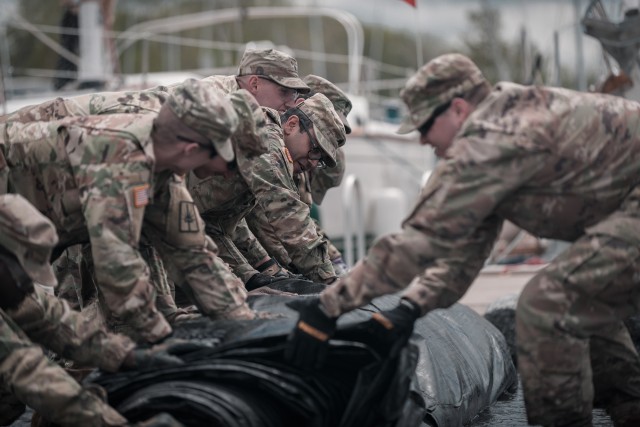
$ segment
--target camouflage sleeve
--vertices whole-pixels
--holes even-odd
[[[92,158],[101,156],[109,150],[128,150],[125,140],[96,139],[95,144],[79,145],[75,150],[72,163],[89,235],[94,262],[95,273],[99,287],[109,310],[122,321],[128,324],[146,341],[155,342],[172,332],[170,326],[154,306],[155,293],[149,277],[149,269],[137,249],[146,205],[149,201],[150,173],[146,157],[132,152],[127,162],[114,162],[106,164]]]
[[[249,263],[253,266],[259,265],[264,259],[269,257],[270,255],[260,243],[250,228],[245,217],[238,224],[233,233],[233,240],[237,248],[244,256]]]
[[[26,106],[12,113],[0,117],[0,123],[7,123],[11,122],[26,123],[37,121],[42,121],[47,122],[62,119],[70,116],[85,115],[89,114],[88,109],[83,108],[82,106],[73,101],[72,101],[60,97],[35,105]]]
[[[291,264],[292,260],[275,231],[267,219],[264,211],[259,204],[246,216],[246,224],[257,240],[270,256],[276,259],[280,265],[287,267]]]
[[[154,194],[154,203],[148,207],[145,216],[145,237],[149,238],[155,248],[159,251],[165,262],[171,279],[189,295],[202,313],[214,318],[253,318],[255,313],[246,305],[246,291],[241,280],[232,273],[224,262],[216,256],[217,248],[205,234],[203,222],[183,180],[176,175],[164,174],[163,179],[157,178],[159,191]]]
[[[425,286],[412,286],[407,295],[420,305],[423,312],[452,304],[464,293],[488,256],[499,230],[500,222],[494,215],[494,211],[503,200],[523,185],[545,165],[545,153],[519,149],[517,142],[506,137],[503,144],[484,145],[482,139],[465,139],[456,141],[458,154],[437,166],[423,191],[417,206],[404,223],[402,232],[381,237],[372,246],[365,261],[338,284],[323,292],[321,299],[329,312],[334,316],[359,306],[382,294],[395,292],[406,287],[419,273],[424,275],[418,282]]]
[[[104,370],[111,372],[117,371],[128,353],[135,347],[134,342],[123,335],[109,333],[97,319],[88,319],[82,313],[72,310],[66,302],[48,294],[37,287],[16,309],[6,311],[11,318],[32,341],[39,343],[52,350],[61,356],[72,360],[84,366],[97,366]]]
[[[301,273],[315,281],[325,282],[336,276],[328,256],[326,243],[316,231],[315,225],[310,216],[310,207],[300,200],[298,193],[292,178],[292,165],[282,145],[282,132],[280,127],[273,125],[270,131],[270,145],[269,152],[252,160],[251,168],[242,167],[239,169],[250,171],[245,178],[253,192],[257,201],[292,260],[292,264]]]

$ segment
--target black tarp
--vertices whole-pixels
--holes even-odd
[[[180,356],[186,363],[183,367],[110,374],[95,374],[88,380],[102,385],[107,391],[110,403],[131,420],[141,420],[161,411],[169,412],[188,426],[328,426],[415,426],[420,425],[459,426],[471,421],[476,414],[493,403],[501,394],[516,385],[516,374],[505,342],[499,331],[472,310],[461,305],[433,312],[418,321],[410,344],[394,359],[380,359],[374,351],[353,339],[343,340],[341,334],[355,324],[369,318],[372,312],[394,307],[399,299],[394,296],[379,298],[372,304],[347,314],[340,319],[338,332],[332,342],[324,369],[311,372],[302,371],[283,361],[283,350],[287,334],[295,325],[296,313],[285,306],[285,302],[298,297],[265,295],[249,298],[255,310],[281,314],[281,318],[238,322],[201,320],[186,322],[175,328],[174,337],[210,342],[214,348],[185,353]]]

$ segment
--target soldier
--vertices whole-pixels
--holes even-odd
[[[273,49],[261,50],[247,49],[242,58],[236,76],[211,76],[201,80],[224,93],[231,93],[239,89],[245,89],[253,95],[261,106],[282,112],[295,105],[299,94],[309,92],[308,86],[299,78],[295,59],[288,55]],[[257,241],[242,218],[234,229],[227,229],[226,235],[212,231],[217,225],[210,226],[210,235],[220,248],[220,256],[231,265],[234,271],[246,283],[253,278],[252,287],[266,284],[273,280],[257,273],[265,273],[271,276],[287,275]],[[296,236],[305,236],[294,242],[290,239],[295,237],[289,229],[278,230],[278,234],[288,236],[290,249],[296,252],[294,260],[301,273],[308,272],[310,278],[320,281],[332,281],[336,277],[330,262],[326,260],[326,245],[316,231],[313,222],[305,220],[297,224],[305,227],[296,232]],[[223,181],[213,178],[205,183],[191,176],[189,187],[193,194],[195,184],[198,186],[198,195],[194,198],[202,197],[202,203],[198,205],[201,213],[208,212],[205,219],[207,223],[215,224],[218,220],[217,213],[224,209],[211,203],[218,197],[218,202],[227,205],[232,204],[229,198],[221,197],[222,194],[233,194],[232,188],[234,184],[230,180]],[[291,205],[299,209],[298,216],[302,218],[308,210],[292,200]],[[265,113],[272,117],[267,119],[274,125],[277,121],[277,113],[272,111]],[[284,187],[279,190],[281,194],[286,195],[288,190]],[[242,182],[239,171],[236,177]],[[238,199],[235,203],[244,203]],[[253,167],[247,163],[246,168]],[[239,169],[243,168],[238,161]]]
[[[345,138],[344,129],[329,100],[321,94],[317,94],[287,111],[282,117],[282,125],[276,112],[268,112],[268,122],[265,128],[269,152],[260,156],[247,156],[237,153],[238,172],[233,179],[213,176],[204,180],[198,179],[198,169],[189,177],[189,188],[200,211],[208,226],[207,230],[214,239],[220,239],[216,234],[231,233],[235,231],[212,226],[222,219],[235,218],[235,224],[256,204],[265,212],[270,225],[275,229],[283,245],[297,264],[302,273],[318,282],[329,282],[336,278],[327,255],[326,243],[317,233],[309,214],[309,207],[300,201],[293,178],[294,174],[314,167],[320,162],[325,162],[330,166],[334,166],[338,142]],[[245,285],[249,290],[264,285],[263,281],[251,276]]]
[[[640,361],[622,320],[638,311],[640,266],[640,104],[612,96],[501,82],[492,88],[471,59],[456,53],[434,58],[409,80],[401,94],[411,113],[399,132],[420,131],[422,143],[431,145],[443,160],[436,167],[401,232],[379,238],[359,264],[340,282],[324,291],[319,298],[297,306],[301,317],[292,335],[287,355],[299,364],[312,363],[322,352],[340,314],[366,303],[376,296],[406,288],[398,308],[377,314],[364,325],[379,347],[407,339],[416,319],[434,309],[448,306],[460,298],[477,275],[490,252],[503,219],[511,221],[536,236],[569,241],[573,244],[528,283],[519,299],[516,314],[518,365],[523,385],[528,422],[548,426],[590,426],[593,404],[605,406],[617,426],[640,425]]]
[[[70,118],[59,121],[23,124],[12,121],[4,125],[1,149],[9,191],[22,195],[54,222],[61,238],[60,249],[74,243],[90,241],[100,296],[108,307],[111,317],[131,327],[129,333],[137,339],[154,342],[168,335],[172,329],[155,308],[153,289],[149,282],[148,268],[136,248],[142,233],[170,264],[169,271],[174,282],[185,290],[203,314],[218,318],[253,318],[256,314],[245,304],[246,294],[241,282],[215,256],[215,245],[205,236],[202,223],[180,175],[203,164],[220,173],[226,171],[234,156],[229,137],[237,125],[238,118],[228,101],[195,80],[189,80],[169,98],[157,114],[119,114]]]
[[[73,116],[102,115],[124,113],[146,113],[157,114],[169,96],[167,87],[159,86],[151,89],[140,91],[108,92],[95,93],[69,98],[56,98],[38,105],[27,106],[13,113],[0,117],[0,123],[14,122],[27,123],[35,121],[51,121]],[[56,292],[58,296],[67,300],[77,309],[84,309],[95,296],[95,288],[86,284],[92,282],[93,263],[89,244],[72,246],[66,249],[54,263],[54,269],[60,282]],[[198,316],[177,307],[172,294],[173,290],[168,280],[163,261],[156,251],[145,240],[142,235],[139,251],[150,269],[150,277],[156,291],[156,306],[170,324],[182,320],[187,320]]]
[[[128,426],[127,420],[100,399],[97,394],[81,386],[61,368],[48,360],[39,345],[34,344],[32,340],[44,345],[64,356],[86,365],[93,366],[112,372],[125,368],[180,365],[181,361],[159,349],[138,350],[134,343],[125,336],[108,333],[94,324],[89,323],[65,303],[35,287],[34,282],[51,286],[56,286],[56,279],[48,262],[53,248],[58,240],[53,224],[20,196],[8,194],[0,196],[0,270],[3,280],[0,290],[0,423],[7,426],[25,410],[24,402],[50,421],[67,426]]]
[[[345,167],[345,156],[342,148],[343,142],[339,147],[336,154],[336,166],[332,168],[317,168],[295,175],[296,182],[301,200],[311,207],[313,203],[320,204],[328,189],[339,186],[343,178]],[[291,265],[291,259],[276,234],[272,233],[273,230],[260,207],[256,206],[247,217],[247,224],[266,250],[282,265],[287,266]],[[306,98],[316,93],[323,93],[331,102],[336,112],[344,125],[346,134],[351,133],[351,128],[347,120],[347,116],[351,110],[352,105],[345,93],[332,83],[321,77],[313,75],[308,75],[302,80],[312,89],[309,93],[301,97]],[[348,267],[343,260],[340,251],[331,243],[323,230],[316,224],[318,232],[327,242],[329,258],[333,265],[334,270],[339,277],[347,273]]]

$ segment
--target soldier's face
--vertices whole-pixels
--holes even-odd
[[[298,98],[298,94],[296,90],[283,87],[272,81],[266,78],[257,78],[256,82],[255,91],[253,94],[260,105],[275,109],[282,113],[288,109],[294,107],[296,104],[296,99]]]
[[[319,160],[314,160],[310,158],[310,153],[314,153],[314,145],[310,139],[315,137],[313,128],[305,132],[300,128],[297,116],[291,116],[283,126],[284,130],[284,142],[293,162],[294,175],[302,172],[312,170],[318,166]],[[312,154],[311,157],[317,157]]]
[[[457,103],[453,102],[450,106],[433,120],[433,125],[425,132],[421,130],[420,141],[421,145],[429,145],[433,147],[436,155],[443,158],[447,158],[447,153],[457,133],[467,116],[466,110],[462,111],[459,107]],[[460,98],[455,100],[463,101]]]

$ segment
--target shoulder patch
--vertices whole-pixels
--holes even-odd
[[[178,217],[179,224],[178,228],[180,232],[192,233],[196,233],[200,231],[197,218],[199,214],[194,202],[184,201],[180,201],[179,208],[179,219]]]
[[[289,151],[285,146],[283,149],[286,157],[289,162],[292,163],[293,163],[293,160],[291,155]]]
[[[134,187],[132,190],[133,194],[133,199],[134,207],[138,208],[143,207],[149,204],[149,184],[145,184],[143,185]]]

